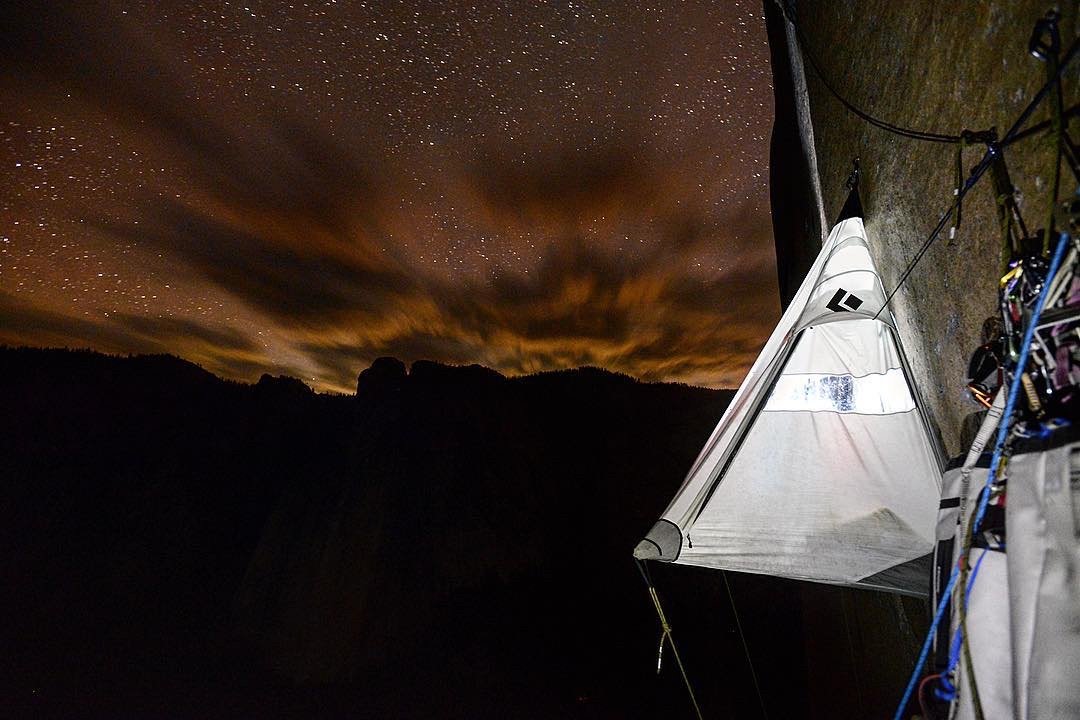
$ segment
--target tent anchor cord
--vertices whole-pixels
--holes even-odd
[[[966,130],[958,135],[954,135],[908,128],[874,117],[844,97],[827,78],[812,52],[800,25],[797,21],[794,4],[791,0],[774,0],[785,19],[792,25],[801,50],[806,57],[809,64],[823,85],[844,108],[870,125],[902,137],[930,142],[959,144],[964,142],[973,135],[984,135],[986,131],[975,133]],[[1020,127],[1027,119],[1029,113],[1025,112],[1001,144],[1003,148],[1052,126],[1054,119],[1020,131]],[[1055,81],[1059,83],[1063,66],[1072,60],[1078,46],[1075,41],[1067,54],[1057,65]],[[1062,113],[1062,117],[1070,117],[1080,111],[1080,107],[1074,106]],[[1036,104],[1048,88],[1044,87],[1037,97]]]
[[[960,562],[960,580],[958,588],[964,588],[965,592],[958,592],[959,598],[959,619],[962,657],[966,668],[965,676],[971,696],[972,708],[976,720],[984,720],[985,716],[983,710],[976,677],[974,664],[971,653],[967,625],[967,615],[970,589],[977,576],[977,570],[988,551],[984,550],[976,564],[975,572],[972,572],[969,561],[973,542],[974,528],[972,527],[972,532],[967,534]]]
[[[794,8],[789,9],[782,0],[775,0],[782,14],[792,25],[802,51],[817,76],[825,87],[844,108],[869,124],[896,135],[922,141],[942,143],[961,143],[961,136],[945,134],[902,127],[875,117],[857,107],[838,92],[823,72],[814,55],[810,52],[809,45],[794,15]]]
[[[818,64],[794,15],[794,8],[782,0],[774,0],[787,21],[792,25],[801,50],[826,89],[848,110],[871,125],[903,137],[931,142],[963,144],[973,139],[985,139],[988,146],[984,156],[969,178],[956,193],[955,199],[904,271],[898,283],[887,295],[884,303],[874,316],[876,320],[886,308],[954,214],[959,214],[963,198],[989,168],[995,158],[1008,146],[1020,138],[1022,127],[1047,94],[1060,87],[1060,79],[1065,69],[1080,51],[1080,41],[1074,41],[1063,58],[1059,60],[1055,57],[1052,69],[1048,67],[1047,80],[1014,122],[1000,142],[989,141],[990,131],[978,132],[965,131],[958,136],[906,128],[876,118],[859,108],[842,96],[828,80]],[[1057,110],[1050,124],[1056,129],[1061,123],[1064,115],[1060,95],[1057,95]],[[1063,142],[1059,133],[1058,146],[1060,153]],[[1022,134],[1027,137],[1031,128]],[[1050,232],[1049,226],[1046,231],[1048,240]]]
[[[767,720],[768,716],[758,679],[743,630],[726,571],[721,569],[721,572],[735,620],[738,632],[748,665],[763,718]]]
[[[674,657],[698,720],[704,720],[703,715],[695,695],[691,682],[681,659],[672,634],[672,630],[668,622],[650,575],[644,561],[637,560],[638,567],[645,581],[659,621],[661,626],[661,635],[658,656],[657,673],[661,668],[662,656],[665,639],[670,646]]]

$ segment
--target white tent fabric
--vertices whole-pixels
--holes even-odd
[[[1080,441],[1035,452],[1018,453],[1011,458],[1008,467],[1008,501],[1005,508],[1008,539],[1008,586],[1011,640],[1014,703],[1012,717],[1025,720],[1047,718],[1080,718]],[[978,675],[981,694],[983,675]]]
[[[871,258],[862,221],[852,217],[835,226],[816,261],[661,520],[634,552],[636,557],[845,585],[861,585],[925,595],[927,578],[897,570],[914,561],[929,563],[925,557],[933,550],[941,471],[938,449],[932,441],[898,345],[892,313],[884,307],[885,293]]]

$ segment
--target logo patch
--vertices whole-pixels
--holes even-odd
[[[837,290],[827,305],[827,308],[833,311],[840,312],[855,311],[863,304],[863,300],[857,296],[841,288]]]

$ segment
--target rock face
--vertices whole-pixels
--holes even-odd
[[[1046,79],[1046,67],[1028,54],[1027,45],[1034,23],[1047,12],[1047,2],[993,0],[961,7],[925,0],[897,3],[884,0],[804,1],[789,3],[807,45],[796,52],[804,65],[813,140],[810,144],[820,177],[815,179],[791,146],[790,131],[797,99],[785,95],[794,89],[780,71],[783,20],[772,1],[765,1],[777,95],[771,181],[781,293],[792,292],[821,245],[812,230],[818,211],[798,202],[798,189],[788,187],[794,174],[807,189],[820,180],[826,219],[835,219],[847,195],[844,183],[854,157],[861,158],[861,191],[868,237],[888,291],[893,289],[952,199],[957,175],[957,145],[919,142],[871,126],[845,109],[826,87],[806,53],[812,55],[822,73],[842,96],[872,115],[898,125],[949,134],[995,127],[1003,134]],[[960,454],[965,416],[979,409],[964,389],[968,358],[978,344],[984,319],[996,313],[1001,243],[992,181],[988,174],[964,200],[962,222],[953,240],[946,228],[893,299],[892,309],[919,388],[948,455]],[[890,716],[912,666],[928,609],[888,596],[805,585],[800,587],[807,661],[810,717]],[[1045,224],[1053,147],[1041,132],[1004,150],[1027,224],[1034,229]],[[1063,3],[1060,24],[1063,48],[1077,36],[1077,4]],[[1079,63],[1064,75],[1065,106],[1074,106],[1080,81]],[[965,176],[981,157],[984,147],[966,148],[959,159]],[[1069,195],[1076,187],[1066,168],[1061,191]],[[1048,120],[1049,105],[1042,105],[1030,123]],[[786,213],[809,213],[793,219]]]
[[[429,386],[433,388],[492,389],[507,379],[496,371],[476,364],[464,366],[451,366],[431,361],[421,360],[413,363],[410,369],[409,380],[415,384]]]
[[[223,382],[187,363],[169,358],[110,358],[89,353],[0,350],[0,556],[0,602],[10,621],[0,625],[0,656],[10,670],[0,680],[6,716],[153,717],[524,717],[655,717],[686,701],[673,666],[655,676],[657,620],[629,553],[673,492],[732,395],[728,392],[643,383],[592,368],[509,379],[482,368],[417,363],[407,375],[400,363],[384,359],[361,375],[359,397],[315,395],[273,378],[254,386]],[[717,716],[754,716],[757,703],[720,574],[665,567],[653,570],[704,707]],[[730,579],[754,654],[774,716],[798,716],[805,697],[800,597],[791,582],[734,574]],[[391,403],[371,397],[381,389],[395,392]]]
[[[406,377],[406,365],[395,357],[380,357],[375,360],[370,367],[360,373],[357,380],[357,397],[361,399],[372,393],[382,395],[399,391],[403,385]]]
[[[764,8],[773,80],[775,116],[770,145],[770,198],[774,239],[776,244],[778,281],[782,307],[786,308],[817,256],[822,235],[816,201],[811,182],[811,171],[801,136],[797,107],[799,100],[792,74],[784,17],[773,0],[764,0]]]
[[[961,7],[925,0],[900,3],[877,0],[834,2],[799,0],[796,13],[810,52],[831,84],[853,104],[875,116],[898,125],[948,134],[995,127],[1002,135],[1046,80],[1046,66],[1028,54],[1027,44],[1034,25],[1052,5],[1044,2],[994,0]],[[960,438],[964,416],[979,409],[965,391],[965,373],[970,355],[979,344],[983,319],[996,313],[998,279],[1001,275],[1001,236],[992,181],[989,174],[964,199],[962,223],[952,241],[947,227],[891,302],[902,339],[928,407],[950,456],[961,453]],[[893,289],[941,215],[952,203],[957,171],[957,145],[915,141],[874,128],[845,109],[828,90],[809,62],[805,62],[816,154],[827,218],[834,219],[846,196],[844,184],[853,156],[861,158],[861,187],[869,239],[888,291]],[[1021,208],[1027,225],[1034,230],[1045,225],[1054,149],[1043,131],[1004,150],[1013,183],[1021,191]],[[1060,3],[1062,48],[1077,38],[1077,3]],[[1064,75],[1065,107],[1075,104],[1080,83],[1080,63],[1075,63]],[[960,160],[965,175],[980,161],[984,146],[967,147]],[[1029,126],[1049,119],[1050,104],[1045,102],[1033,115]],[[1066,167],[1062,176],[1062,194],[1071,194],[1077,186]],[[802,262],[778,242],[781,264]],[[1073,138],[1080,124],[1072,120]]]
[[[313,390],[299,379],[281,375],[275,377],[268,374],[263,374],[257,384],[256,389],[261,392],[287,397],[293,397],[309,395],[313,394]]]

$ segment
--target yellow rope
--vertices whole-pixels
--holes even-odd
[[[703,720],[703,716],[697,701],[690,681],[676,647],[671,629],[663,610],[656,589],[649,583],[648,590],[659,619],[662,632],[660,646],[661,655],[665,638],[670,645],[694,709],[698,720]],[[658,658],[658,673],[660,667]]]
[[[962,658],[967,669],[965,674],[971,695],[973,712],[976,720],[984,720],[985,716],[983,710],[972,658],[967,625],[967,588],[969,580],[970,566],[969,561],[974,540],[973,511],[969,517],[963,519],[962,530],[963,541],[960,559],[960,580],[955,589],[953,597],[959,604],[958,612],[961,638]],[[1004,457],[999,463],[998,472],[1004,475],[1008,460]]]
[[[970,568],[968,560],[972,542],[968,540],[965,545],[964,554],[961,558],[961,569],[960,580],[954,593],[954,597],[958,597],[960,606],[959,615],[962,649],[962,655],[967,671],[965,675],[971,695],[974,714],[977,720],[984,720],[979,691],[975,676],[975,670],[970,649],[967,621],[967,599],[965,590],[967,587]]]

